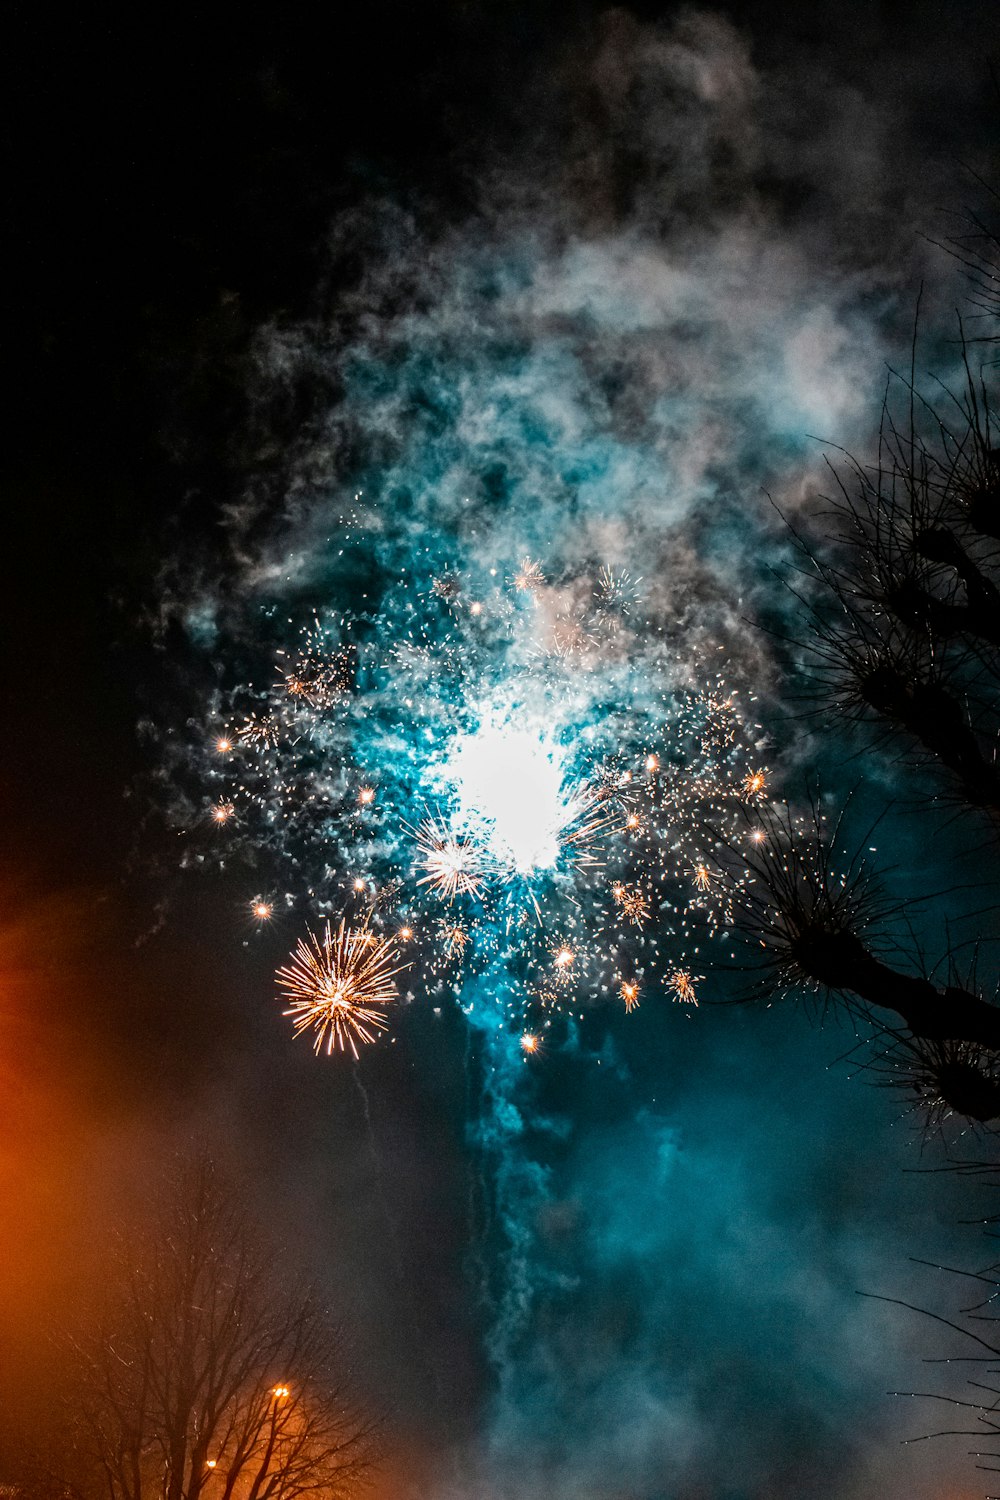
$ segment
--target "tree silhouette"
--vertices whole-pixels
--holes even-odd
[[[343,1369],[345,1342],[309,1286],[287,1275],[238,1194],[206,1154],[175,1169],[158,1198],[151,1220],[142,1228],[118,1234],[99,1305],[70,1339],[69,1420],[60,1476],[81,1497],[102,1495],[110,1500],[292,1500],[312,1494],[335,1498],[353,1494],[373,1462],[372,1427],[347,1394]]]
[[[807,626],[798,641],[825,724],[835,715],[867,725],[939,807],[975,820],[983,832],[962,879],[981,883],[997,850],[1000,815],[1000,444],[990,363],[977,363],[983,344],[991,354],[1000,315],[1000,238],[978,219],[970,219],[968,232],[950,245],[972,278],[979,321],[974,339],[959,325],[964,374],[958,389],[920,394],[914,376],[891,375],[883,405],[877,458],[869,467],[844,452],[828,464],[835,486],[817,526],[789,526],[801,560],[795,592]],[[916,903],[893,901],[867,854],[868,837],[846,853],[842,820],[829,827],[815,805],[806,816],[774,807],[749,850],[722,850],[732,880],[739,924],[760,946],[767,989],[819,991],[871,1027],[876,1043],[874,1067],[883,1080],[906,1089],[937,1120],[952,1112],[976,1122],[1000,1121],[1000,1008],[979,980],[979,945],[952,947],[933,961],[924,952]]]

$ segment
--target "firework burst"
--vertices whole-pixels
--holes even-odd
[[[277,983],[289,1005],[283,1014],[292,1017],[295,1035],[315,1029],[314,1050],[318,1053],[324,1046],[327,1053],[349,1050],[354,1057],[358,1057],[357,1043],[371,1044],[389,1026],[381,1010],[395,1000],[397,992],[394,980],[408,965],[396,963],[397,951],[395,940],[374,934],[367,926],[351,928],[342,920],[334,935],[328,923],[319,938],[312,930],[299,942],[289,964],[277,970]]]
[[[490,869],[488,852],[473,839],[456,835],[442,819],[427,819],[414,834],[419,853],[418,865],[424,872],[418,879],[418,885],[426,886],[443,899],[452,900],[459,895],[482,895]]]
[[[414,994],[468,1000],[496,1002],[519,1035],[616,995],[631,1012],[642,990],[696,1004],[695,956],[703,939],[728,933],[741,880],[754,878],[752,827],[770,828],[765,772],[759,769],[760,729],[745,721],[736,690],[716,672],[719,644],[710,645],[713,672],[698,686],[699,661],[643,608],[637,585],[620,570],[563,572],[521,554],[484,569],[442,568],[436,556],[381,596],[377,611],[316,615],[271,652],[269,689],[246,682],[216,700],[196,746],[209,820],[230,825],[206,856],[231,859],[240,848],[297,902],[342,913],[345,923],[305,939],[279,979],[297,1030],[315,1029],[317,1050],[351,1050],[385,1030],[393,957],[372,928],[395,933],[415,971]],[[570,650],[552,647],[561,631],[577,643]]]

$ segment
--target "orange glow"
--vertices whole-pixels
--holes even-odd
[[[638,982],[622,980],[619,989],[620,995],[625,1005],[626,1014],[629,1014],[640,1005],[638,999],[639,987]]]
[[[696,1006],[698,1003],[695,986],[695,977],[688,970],[676,969],[671,972],[667,979],[668,988],[673,991],[675,999],[680,1002]]]

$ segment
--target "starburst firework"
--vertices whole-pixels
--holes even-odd
[[[289,964],[276,971],[278,984],[289,1004],[284,1014],[293,1018],[295,1035],[315,1029],[314,1049],[318,1054],[325,1042],[327,1055],[336,1048],[358,1057],[357,1042],[372,1044],[389,1025],[380,1009],[396,999],[395,977],[409,965],[396,963],[397,953],[395,940],[375,934],[366,926],[350,928],[341,920],[335,934],[328,923],[319,937],[312,931],[299,941]]]
[[[427,819],[418,830],[415,835],[420,854],[418,865],[424,871],[417,884],[429,886],[439,897],[452,901],[457,895],[478,895],[482,893],[490,867],[489,859],[485,850],[471,838],[457,836],[441,819]]]
[[[683,1003],[697,1006],[698,1002],[695,985],[700,976],[694,976],[687,969],[676,968],[667,975],[667,986],[673,993],[676,1000]]]
[[[523,592],[533,592],[544,585],[545,578],[541,568],[538,563],[527,556],[522,561],[518,570],[514,576],[514,585],[517,590]]]

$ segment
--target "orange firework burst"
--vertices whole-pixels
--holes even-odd
[[[446,961],[456,960],[461,961],[470,942],[471,935],[467,927],[459,923],[447,923],[442,930],[442,937],[444,945],[444,953]]]
[[[766,773],[764,769],[758,769],[748,773],[741,782],[741,791],[745,797],[754,797],[762,795],[766,788]]]
[[[576,949],[568,942],[560,942],[551,951],[551,969],[548,980],[564,990],[573,986],[578,981],[577,959],[578,955]]]
[[[676,1000],[686,1004],[697,1006],[698,1002],[695,986],[696,980],[699,976],[692,975],[688,970],[676,968],[667,977],[667,986],[673,993]]]
[[[637,981],[623,979],[619,986],[619,994],[624,1003],[626,1014],[631,1014],[639,1005],[639,985]]]
[[[290,1005],[284,1014],[292,1017],[296,1036],[311,1028],[316,1030],[314,1049],[318,1054],[325,1041],[328,1056],[337,1047],[341,1052],[348,1050],[358,1058],[357,1043],[373,1043],[388,1024],[379,1008],[389,1005],[397,996],[394,977],[409,966],[395,963],[397,955],[395,940],[374,934],[366,927],[348,928],[343,920],[334,934],[328,924],[320,937],[311,931],[299,942],[290,963],[277,971],[277,981]]]
[[[282,726],[273,714],[265,713],[250,713],[237,729],[236,735],[240,743],[249,745],[259,750],[275,749],[282,738]]]

